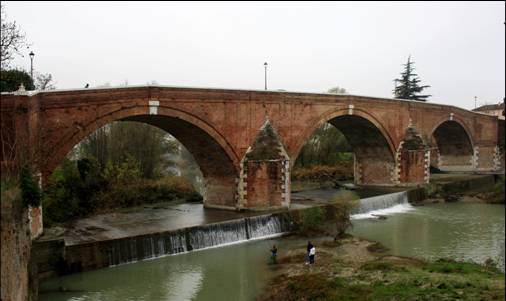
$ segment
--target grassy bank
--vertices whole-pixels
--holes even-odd
[[[492,267],[446,260],[429,262],[408,258],[387,255],[379,244],[351,237],[336,243],[332,241],[317,243],[317,263],[311,267],[304,264],[305,246],[282,254],[276,267],[276,275],[270,282],[260,300],[422,300],[504,300],[504,275]]]

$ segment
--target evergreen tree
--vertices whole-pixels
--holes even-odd
[[[419,86],[420,80],[417,75],[418,74],[414,73],[415,68],[413,67],[414,63],[411,59],[410,55],[406,64],[404,64],[405,68],[401,74],[401,78],[394,80],[397,84],[393,92],[394,92],[395,98],[408,99],[423,101],[427,101],[425,100],[432,95],[425,95],[419,94],[425,89],[431,87],[428,85]]]
[[[23,84],[26,90],[34,90],[35,86],[30,74],[23,70],[10,69],[12,70],[0,70],[0,92],[13,92],[18,90],[21,84]]]

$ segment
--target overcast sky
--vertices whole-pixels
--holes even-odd
[[[428,101],[450,104],[466,108],[474,108],[474,96],[478,96],[478,103],[496,103],[503,99],[505,92],[505,2],[445,3],[234,3],[131,3],[109,3],[15,2],[3,1],[9,21],[15,20],[26,34],[28,40],[35,54],[34,67],[36,71],[53,74],[59,88],[82,88],[88,82],[92,87],[104,84],[119,85],[127,80],[130,85],[140,85],[153,81],[163,85],[257,89],[264,89],[264,62],[268,62],[268,89],[283,89],[291,91],[323,92],[334,86],[343,87],[353,94],[384,97],[392,97],[393,79],[398,77],[409,55],[414,59],[416,70],[424,84],[433,86],[426,92],[433,95]],[[30,70],[29,56],[15,58],[13,65]]]

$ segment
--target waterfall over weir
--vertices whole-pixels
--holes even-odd
[[[373,218],[377,215],[385,215],[402,212],[408,211],[414,209],[409,203],[408,194],[407,190],[402,192],[399,192],[366,198],[360,200],[359,205],[353,212],[351,218],[354,219]]]
[[[291,231],[290,230],[290,222],[288,217],[282,214],[272,214],[245,218],[212,224],[199,226],[173,231],[145,235],[114,240],[109,242],[106,252],[107,253],[109,266],[133,262],[140,260],[175,254],[249,240],[262,238]]]

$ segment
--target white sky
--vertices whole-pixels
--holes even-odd
[[[264,61],[268,62],[268,89],[283,89],[291,91],[323,92],[336,85],[346,88],[352,94],[386,97],[392,97],[393,79],[398,77],[410,53],[422,83],[431,85],[427,92],[432,95],[430,102],[451,104],[466,108],[474,108],[474,96],[478,96],[478,103],[496,103],[503,99],[505,92],[505,2],[429,3],[284,3],[177,3],[19,2],[3,1],[9,21],[16,20],[33,46],[25,53],[35,52],[34,67],[36,71],[52,74],[59,88],[82,88],[88,82],[92,87],[108,83],[114,86],[127,82],[131,85],[140,85],[153,81],[166,85],[252,89],[264,89]],[[15,58],[14,65],[29,70],[31,59],[27,56]]]

